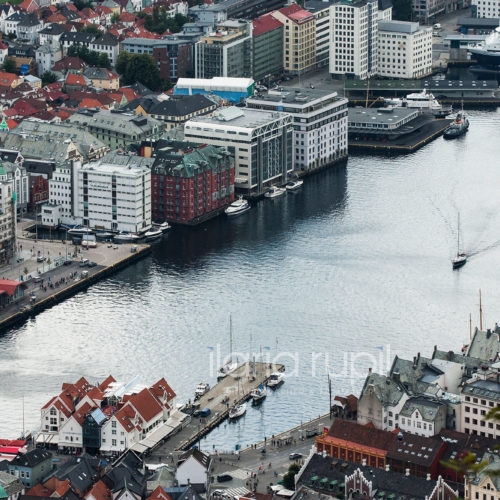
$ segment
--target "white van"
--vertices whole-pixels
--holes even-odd
[[[442,28],[440,23],[436,23],[433,28],[435,29],[433,30],[440,30]]]
[[[88,265],[89,261],[87,258],[83,258],[83,260],[82,258],[79,264],[80,267],[86,267]]]

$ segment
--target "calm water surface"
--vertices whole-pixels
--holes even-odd
[[[181,399],[187,402],[199,381],[215,382],[214,368],[229,351],[229,314],[233,321],[233,349],[242,358],[252,353],[285,363],[289,377],[281,388],[270,395],[259,409],[249,408],[245,417],[236,424],[225,424],[208,436],[202,446],[229,449],[238,444],[243,446],[328,411],[327,372],[331,373],[334,394],[358,394],[369,366],[382,373],[388,370],[393,356],[431,355],[434,344],[457,351],[469,337],[469,313],[478,325],[478,289],[482,289],[485,328],[500,319],[500,111],[470,111],[471,131],[464,137],[450,142],[439,138],[414,154],[398,157],[351,156],[346,165],[307,179],[301,191],[277,200],[263,200],[248,213],[231,221],[223,216],[197,228],[174,228],[164,240],[155,245],[152,256],[40,315],[23,326],[0,335],[0,437],[17,437],[24,429],[37,429],[41,407],[60,390],[62,382],[73,382],[83,375],[95,383],[110,374],[125,382],[139,376],[142,384],[151,384],[164,375]],[[452,272],[450,261],[456,249],[458,211],[465,248],[472,255],[463,270]]]

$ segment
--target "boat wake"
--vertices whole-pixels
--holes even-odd
[[[497,240],[497,241],[491,244],[472,251],[468,252],[468,256],[472,257],[486,252],[495,248],[500,247],[500,240]]]

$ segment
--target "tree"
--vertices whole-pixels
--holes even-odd
[[[295,475],[299,472],[300,468],[299,464],[294,463],[289,466],[288,471],[283,477],[283,485],[286,489],[294,491],[295,489]]]
[[[102,32],[97,25],[93,24],[89,24],[81,29],[82,32],[90,33],[95,35],[98,36],[102,35]]]
[[[160,90],[162,87],[162,82],[160,78],[160,74],[155,60],[152,56],[145,54],[132,55],[125,52],[121,52],[117,60],[116,69],[118,73],[120,73],[125,84],[132,84],[138,81],[152,90]]]
[[[42,75],[41,77],[42,81],[42,86],[45,86],[56,81],[57,81],[57,75],[54,73],[50,71],[45,71]]]
[[[111,17],[111,24],[115,24],[118,23],[120,17],[119,13],[115,12],[114,12]]]
[[[11,58],[6,58],[5,60],[2,68],[5,72],[14,73],[16,72],[16,65],[15,61]]]

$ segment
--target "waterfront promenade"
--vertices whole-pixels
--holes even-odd
[[[151,247],[146,244],[124,244],[98,243],[96,248],[87,249],[66,240],[38,239],[25,230],[34,221],[21,221],[17,228],[17,253],[8,264],[0,267],[0,277],[4,279],[25,282],[24,297],[0,310],[0,331],[19,322],[75,294],[96,282],[149,253]],[[83,266],[82,259],[95,263],[94,267]],[[64,266],[64,262],[70,260],[71,264]]]

